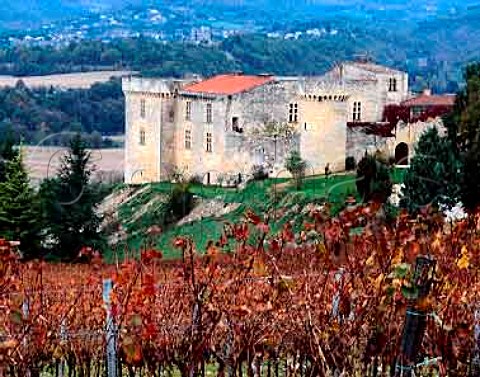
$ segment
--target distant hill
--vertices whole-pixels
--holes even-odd
[[[386,18],[397,17],[407,20],[412,20],[439,13],[461,12],[473,6],[480,4],[480,0],[418,0],[414,1],[394,0],[235,0],[170,0],[166,2],[162,0],[1,0],[0,5],[0,28],[16,28],[34,26],[39,23],[55,19],[67,18],[81,14],[108,9],[118,9],[133,5],[142,7],[170,4],[200,10],[206,9],[214,12],[210,16],[220,17],[222,8],[228,8],[243,9],[251,12],[251,18],[255,22],[255,11],[269,11],[274,19],[276,16],[303,17],[310,19],[319,19],[340,14],[356,17],[373,16],[379,18]]]
[[[19,29],[29,27],[35,28],[41,24],[52,20],[67,19],[77,16],[87,14],[92,11],[98,11],[102,9],[120,8],[136,2],[141,4],[141,0],[137,1],[121,0],[2,0],[0,3],[0,29]]]

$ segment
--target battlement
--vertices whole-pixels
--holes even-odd
[[[305,100],[315,102],[345,102],[349,99],[349,95],[343,91],[316,91],[312,93],[312,92],[304,94],[303,97]]]
[[[185,81],[172,79],[151,78],[137,77],[130,76],[122,78],[122,89],[124,93],[137,93],[160,94],[174,94],[175,89],[179,88],[185,84]]]

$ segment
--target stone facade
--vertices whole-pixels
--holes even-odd
[[[369,137],[360,133],[356,136],[346,125],[350,122],[382,122],[384,107],[389,104],[396,104],[408,98],[408,78],[405,73],[369,63],[344,63],[321,77],[294,77],[248,76],[237,74],[223,75],[203,81],[135,78],[125,78],[123,82],[126,104],[125,183],[139,183],[168,180],[173,172],[179,170],[190,176],[198,176],[204,183],[215,184],[227,180],[244,179],[256,167],[261,167],[276,176],[287,175],[283,167],[286,156],[295,148],[308,163],[308,174],[321,174],[328,163],[332,172],[345,170],[345,159],[350,155],[364,154],[365,145],[371,142]],[[386,147],[386,140],[381,140],[378,145]]]

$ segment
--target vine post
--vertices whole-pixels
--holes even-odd
[[[429,294],[435,270],[435,260],[427,256],[417,256],[415,264],[415,269],[412,284],[413,295],[406,311],[401,346],[401,352],[397,360],[395,367],[395,377],[414,377],[414,370],[426,328],[428,314],[420,304],[426,299]]]
[[[112,312],[110,300],[110,296],[113,286],[112,279],[107,279],[103,281],[103,299],[106,309],[106,338],[107,340],[106,345],[107,367],[107,377],[118,377],[117,371],[118,359],[117,361],[116,332],[116,328]]]

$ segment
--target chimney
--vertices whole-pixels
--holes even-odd
[[[431,96],[432,94],[432,93],[431,89],[426,88],[426,89],[423,90],[423,95],[426,96]]]

